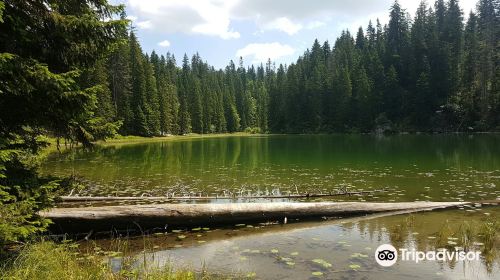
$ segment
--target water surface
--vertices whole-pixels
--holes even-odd
[[[238,275],[261,279],[497,279],[500,274],[500,241],[497,233],[493,243],[485,242],[483,226],[499,220],[500,208],[477,205],[462,209],[395,215],[384,214],[319,222],[305,222],[273,225],[263,224],[246,225],[240,224],[230,228],[218,229],[202,228],[190,228],[180,231],[172,231],[160,232],[147,238],[140,237],[131,239],[123,238],[120,242],[104,240],[83,244],[82,249],[93,253],[96,247],[102,252],[122,250],[128,252],[123,256],[135,258],[135,266],[140,267],[145,263],[149,266],[171,266],[199,271],[207,268],[210,272],[226,275]],[[424,261],[419,263],[399,261],[392,267],[385,268],[378,265],[374,258],[375,249],[380,245],[386,243],[392,244],[397,248],[416,249],[424,252],[439,249],[481,251],[480,259],[476,261]],[[470,228],[474,228],[469,245],[465,248],[463,244],[464,233]],[[119,267],[122,258],[111,258],[112,262]],[[320,277],[312,275],[322,273]]]
[[[156,196],[173,195],[235,195],[321,193],[346,189],[353,191],[387,189],[388,193],[381,193],[348,199],[388,201],[413,201],[417,200],[452,201],[494,199],[500,197],[500,135],[490,134],[486,135],[403,135],[383,137],[368,135],[293,135],[243,136],[190,139],[99,147],[93,152],[78,151],[61,155],[53,154],[43,168],[44,173],[60,175],[75,175],[83,179],[86,187],[74,192],[82,195],[151,195]]]
[[[332,192],[345,189],[352,191],[384,189],[388,191],[359,196],[327,198],[326,200],[417,201],[460,201],[500,199],[500,135],[403,135],[384,137],[365,135],[297,135],[243,136],[175,140],[99,147],[90,153],[80,150],[69,153],[51,155],[43,167],[43,173],[60,175],[75,175],[83,180],[84,186],[72,194],[125,196],[154,195],[251,195]],[[82,251],[96,252],[110,255],[114,267],[120,267],[121,259],[115,257],[121,250],[140,267],[145,260],[148,265],[186,267],[199,271],[204,268],[226,275],[234,274],[263,279],[499,279],[499,238],[497,232],[491,244],[485,240],[484,227],[498,222],[499,208],[477,204],[457,209],[391,216],[374,216],[312,222],[291,221],[286,225],[267,224],[237,225],[229,228],[213,229],[200,227],[178,230],[164,229],[148,237],[104,239],[83,243]],[[380,244],[390,243],[399,248],[426,250],[463,247],[464,232],[472,228],[472,239],[466,249],[483,251],[480,261],[414,263],[401,261],[389,269],[378,266],[374,259],[374,251]]]

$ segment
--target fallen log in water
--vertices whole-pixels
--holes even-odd
[[[52,227],[53,231],[66,232],[108,231],[115,229],[130,229],[160,227],[175,227],[232,224],[265,221],[282,221],[285,217],[289,219],[302,219],[320,217],[330,217],[349,216],[394,211],[421,211],[465,205],[469,202],[410,202],[388,203],[366,202],[322,202],[306,203],[277,202],[273,203],[182,204],[162,204],[88,207],[74,208],[55,208],[39,213],[43,217],[51,219],[54,223]]]

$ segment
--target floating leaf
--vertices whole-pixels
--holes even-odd
[[[279,254],[279,250],[277,249],[271,249],[271,253],[277,254],[278,252]]]
[[[361,253],[355,253],[351,255],[351,258],[366,258],[369,256]]]
[[[298,256],[299,254],[299,252],[293,252],[289,254],[293,256]]]
[[[332,267],[332,264],[322,259],[313,259],[312,261],[317,264],[319,264],[326,268]]]
[[[192,231],[199,231],[202,229],[199,227],[195,228],[193,228]]]
[[[359,269],[361,266],[357,264],[353,264],[349,265],[349,269],[350,268],[354,270]]]
[[[294,266],[295,264],[295,262],[289,261],[285,263],[289,266]]]
[[[323,274],[323,273],[319,271],[312,272],[312,275],[315,276],[322,276]]]
[[[177,238],[181,240],[186,238],[186,236],[184,235],[178,235]]]

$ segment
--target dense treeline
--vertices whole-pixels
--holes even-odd
[[[500,1],[480,0],[477,6],[477,12],[469,14],[466,22],[457,0],[437,0],[432,8],[422,1],[413,19],[396,1],[391,7],[389,24],[382,26],[379,21],[369,23],[366,29],[360,27],[355,36],[345,30],[331,47],[328,41],[321,44],[316,40],[311,48],[293,64],[276,66],[270,61],[265,65],[244,67],[242,60],[237,67],[232,60],[224,70],[217,70],[207,64],[196,54],[190,60],[185,54],[181,67],[176,67],[176,59],[170,54],[160,56],[155,52],[144,56],[135,34],[124,35],[129,43],[115,50],[102,66],[107,70],[107,79],[111,96],[100,97],[101,112],[110,120],[123,120],[122,133],[148,136],[170,134],[229,132],[248,130],[266,132],[306,133],[327,132],[364,132],[377,130],[414,131],[475,131],[498,130],[500,124],[499,61],[499,27]],[[104,69],[97,68],[96,75],[105,74]]]

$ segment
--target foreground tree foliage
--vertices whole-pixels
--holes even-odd
[[[115,133],[121,123],[114,121],[114,108],[105,104],[111,100],[106,70],[100,61],[104,56],[117,42],[126,29],[127,22],[123,20],[110,20],[113,15],[122,12],[123,7],[110,5],[104,0],[79,1],[23,0],[0,1],[0,247],[6,243],[17,241],[45,228],[49,222],[36,216],[38,211],[51,205],[54,191],[67,182],[50,178],[42,178],[37,174],[39,150],[48,144],[41,135],[47,135],[65,139],[72,143],[81,143],[88,147],[92,141],[111,136]]]

